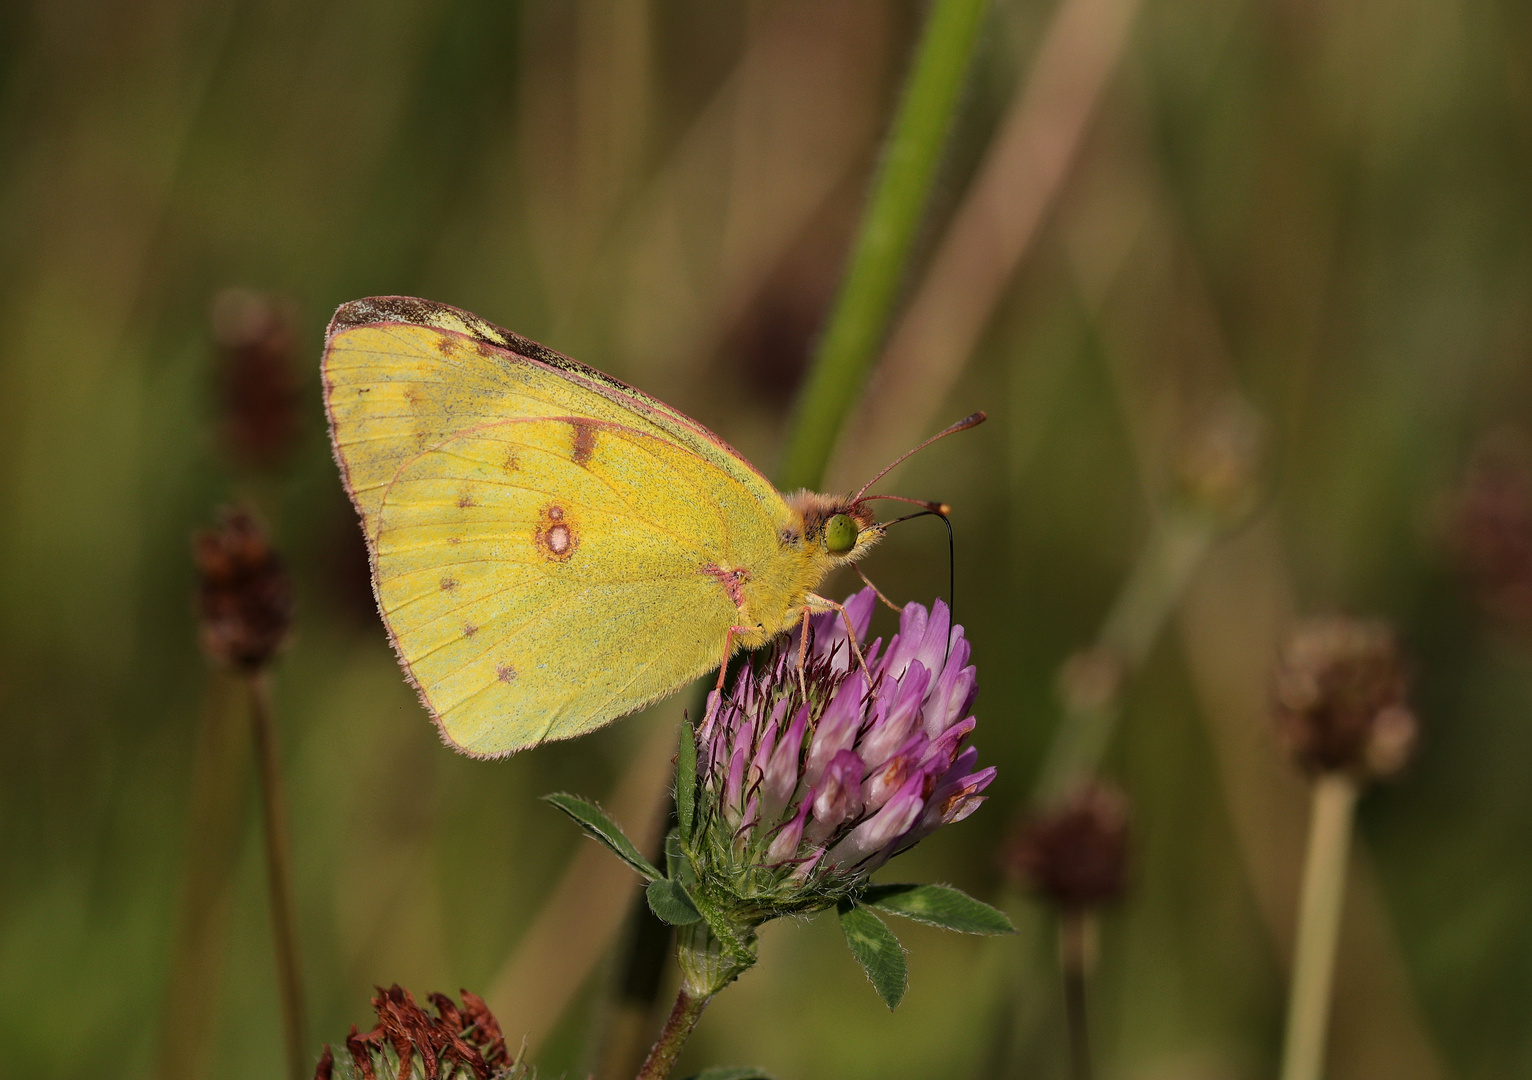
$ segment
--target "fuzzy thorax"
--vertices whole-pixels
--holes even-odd
[[[787,514],[781,525],[774,552],[739,580],[740,627],[734,638],[734,648],[754,648],[765,644],[780,633],[795,628],[812,602],[808,600],[832,570],[859,560],[882,538],[884,526],[875,520],[868,502],[849,496],[836,496],[800,491],[786,497]],[[854,524],[855,534],[848,545],[836,551],[828,541],[848,537],[845,519],[832,525],[840,514]]]

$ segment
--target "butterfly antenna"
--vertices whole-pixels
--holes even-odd
[[[911,456],[935,442],[947,436],[977,426],[988,418],[984,412],[979,411],[949,426],[905,453],[878,473],[856,493],[853,500],[860,500],[865,492],[892,470]]]
[[[948,639],[944,656],[944,669],[950,654],[953,635],[950,629],[957,624],[955,608],[955,551],[954,534],[950,520],[945,513],[936,513],[943,521],[948,534],[949,548],[949,626]]]

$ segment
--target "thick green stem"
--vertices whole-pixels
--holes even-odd
[[[1355,780],[1341,772],[1322,775],[1314,784],[1309,838],[1304,870],[1281,1080],[1318,1080],[1322,1075],[1334,966],[1344,899],[1350,837],[1358,789]]]
[[[636,1076],[636,1080],[664,1080],[669,1076],[687,1040],[696,1026],[704,1009],[711,999],[707,996],[694,997],[683,987],[678,993],[675,1003],[653,1047]]]
[[[263,817],[263,830],[279,989],[282,1008],[290,1080],[305,1080],[313,1064],[308,1060],[306,1024],[294,896],[290,834],[272,712],[269,682],[265,672],[257,671],[249,676],[252,729],[254,734]]]
[[[818,486],[842,425],[852,409],[883,340],[964,82],[986,5],[985,0],[934,0],[885,152],[884,158],[851,255],[847,273],[800,397],[778,476],[783,489]]]

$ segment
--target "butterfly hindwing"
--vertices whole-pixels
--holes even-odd
[[[698,468],[710,469],[687,452],[631,429],[578,419],[506,420],[459,435],[405,463],[387,489],[380,507],[377,539],[377,594],[400,656],[444,733],[454,744],[476,754],[497,754],[583,733],[652,701],[716,664],[736,611],[709,568],[730,561],[728,528],[694,482]],[[668,511],[681,504],[695,509],[668,521]]]

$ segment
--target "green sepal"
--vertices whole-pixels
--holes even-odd
[[[776,1080],[770,1074],[758,1068],[748,1067],[715,1066],[706,1069],[685,1079],[688,1080]]]
[[[677,816],[681,837],[689,843],[694,833],[697,759],[694,726],[689,716],[683,716],[676,765],[675,797]]]
[[[663,878],[660,871],[653,866],[614,822],[596,805],[582,798],[566,793],[553,793],[542,797],[564,812],[577,822],[585,832],[605,845],[642,876],[651,881]]]
[[[701,920],[702,916],[682,885],[678,881],[662,878],[650,882],[646,889],[646,897],[651,910],[657,918],[670,925],[687,925]]]
[[[865,907],[856,904],[844,898],[838,905],[841,926],[850,951],[861,965],[879,996],[891,1010],[895,1009],[903,998],[907,985],[907,965],[904,950],[896,937],[878,917]]]
[[[666,865],[665,877],[678,882],[688,889],[692,889],[696,884],[696,875],[686,853],[678,828],[670,831],[666,838],[664,848]]]
[[[1001,911],[949,886],[912,884],[881,884],[868,887],[859,898],[861,903],[926,924],[963,933],[981,935],[1003,935],[1017,932],[1008,917]]]

